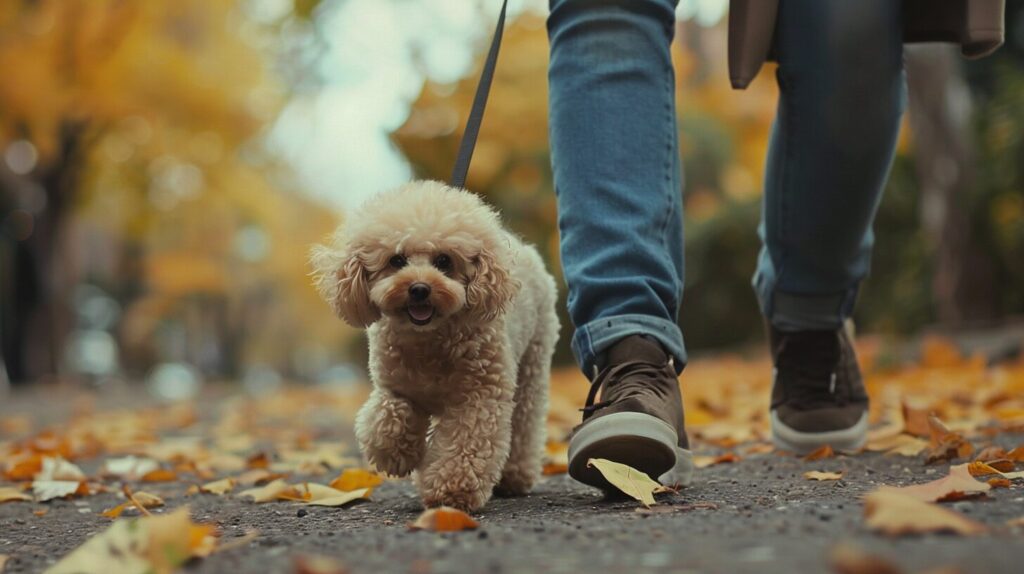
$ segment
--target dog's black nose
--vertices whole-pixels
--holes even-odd
[[[409,288],[409,295],[412,300],[418,302],[426,300],[429,296],[431,292],[430,286],[424,283],[414,283]]]

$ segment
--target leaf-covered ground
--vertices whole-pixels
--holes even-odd
[[[834,572],[1016,571],[1024,559],[1024,480],[1016,476],[1024,467],[1024,396],[1024,362],[987,363],[983,357],[963,357],[944,341],[928,341],[911,365],[885,357],[886,347],[869,341],[861,344],[876,418],[868,451],[849,456],[823,452],[809,460],[774,451],[764,442],[769,373],[764,359],[717,358],[694,361],[682,378],[700,469],[696,484],[678,492],[657,494],[651,507],[626,497],[612,501],[560,474],[562,446],[553,440],[547,476],[530,497],[494,500],[474,518],[478,528],[454,532],[431,532],[436,525],[464,525],[449,516],[421,522],[428,530],[410,530],[423,510],[408,480],[377,480],[363,472],[351,441],[351,415],[366,393],[361,387],[333,390],[295,387],[262,397],[241,397],[229,386],[207,389],[197,402],[160,406],[137,388],[105,389],[96,394],[39,388],[15,395],[0,405],[0,473],[0,551],[2,572],[75,571],[172,571],[178,567],[190,572],[615,572],[636,570],[674,572]],[[552,438],[559,439],[572,424],[586,383],[567,370],[553,380]],[[187,504],[190,518],[172,513]],[[121,507],[118,519],[102,513]],[[149,494],[164,503],[151,507]]]

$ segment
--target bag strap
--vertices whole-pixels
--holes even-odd
[[[462,139],[450,181],[450,186],[458,188],[464,188],[469,167],[475,146],[491,85],[504,27],[507,4],[507,0],[503,0],[497,25],[478,85],[472,106]]]

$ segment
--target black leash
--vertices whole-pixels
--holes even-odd
[[[507,0],[503,1],[497,25],[478,85],[477,89],[450,180],[450,185],[457,188],[464,188],[467,175],[477,138],[492,81],[503,32],[506,14]]]

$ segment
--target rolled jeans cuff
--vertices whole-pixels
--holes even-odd
[[[820,295],[786,293],[774,289],[770,282],[755,278],[755,287],[761,311],[772,326],[779,330],[789,332],[809,330],[838,330],[851,314],[855,303],[858,289],[854,287],[844,292],[834,294]]]
[[[577,328],[572,339],[571,346],[576,359],[587,378],[593,378],[596,357],[620,340],[630,335],[647,335],[656,339],[673,359],[677,374],[681,372],[685,366],[687,358],[682,332],[676,323],[659,317],[637,314],[625,314],[598,319]]]

